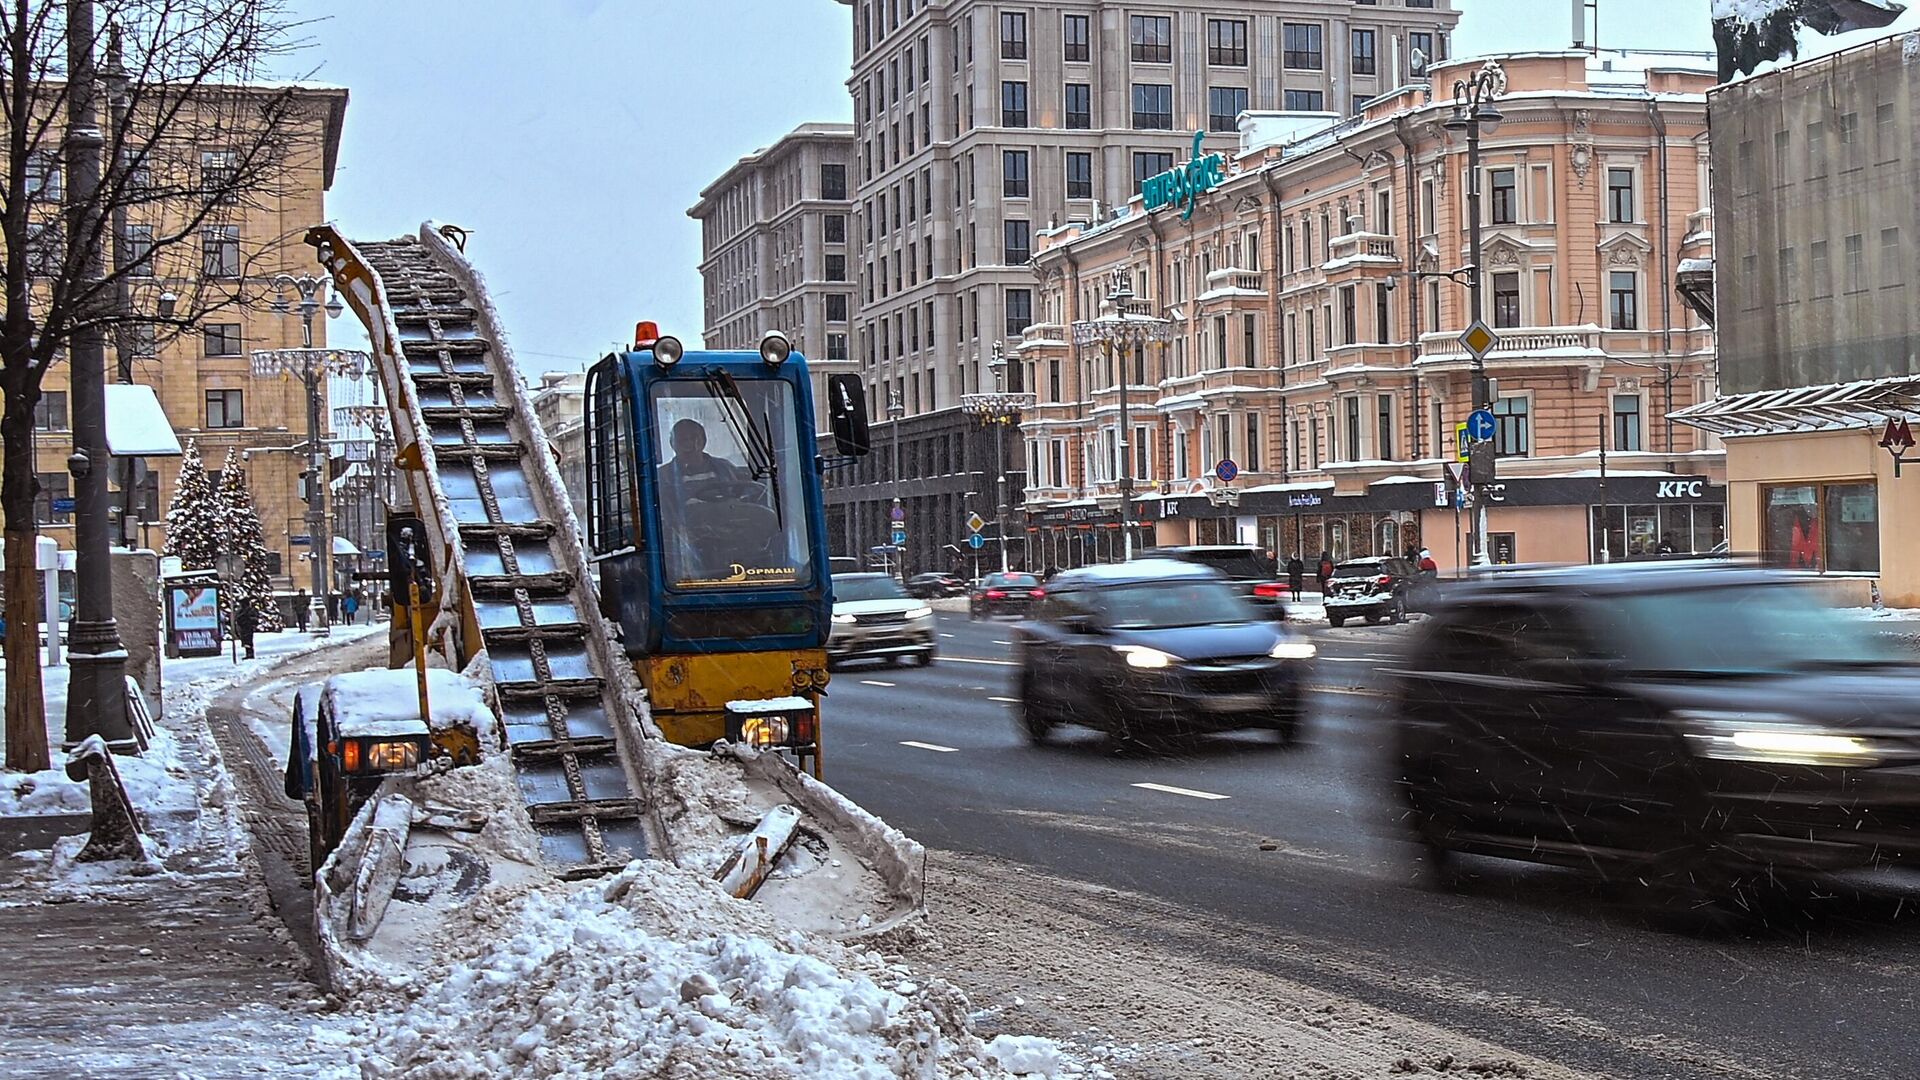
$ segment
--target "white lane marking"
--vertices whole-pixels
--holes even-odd
[[[941,659],[945,661],[1003,666],[1017,666],[1017,661],[988,659],[952,656],[942,656]]]
[[[894,687],[898,684],[892,682],[868,679],[863,679],[861,684],[883,687]]]
[[[1012,645],[1014,642],[1007,640],[994,640],[992,643],[1000,645]]]
[[[1137,783],[1130,785],[1137,788],[1207,800],[1224,800],[1232,796],[1154,783]]]
[[[1319,657],[1322,661],[1342,663],[1375,663],[1390,662],[1397,658],[1364,656],[1358,657],[1337,657],[1324,655]]]
[[[992,702],[1015,704],[1019,703],[1020,699],[1011,698],[1009,697],[991,696],[987,699]]]
[[[952,639],[956,635],[949,633],[942,633],[938,635],[942,638]]]
[[[945,753],[958,752],[957,748],[922,742],[909,740],[900,742],[900,745],[936,752]]]

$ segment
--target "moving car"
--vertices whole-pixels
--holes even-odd
[[[1283,744],[1297,738],[1302,713],[1302,683],[1315,646],[1243,598],[1219,571],[1175,559],[1147,559],[1062,572],[1050,582],[1035,618],[1017,631],[1014,651],[1020,723],[1029,740],[1040,743],[1060,724],[1078,724],[1106,731],[1123,741],[1135,742],[1186,733],[1251,728],[1270,729]]]
[[[1388,620],[1404,622],[1409,611],[1414,609],[1414,594],[1421,584],[1417,567],[1405,559],[1396,557],[1371,557],[1347,560],[1336,566],[1323,601],[1331,627],[1342,627],[1348,618],[1365,618],[1370,624]]]
[[[826,649],[830,663],[853,659],[881,659],[896,664],[905,656],[915,656],[923,666],[931,663],[936,655],[933,610],[922,600],[911,597],[890,575],[874,573],[836,575],[833,579],[832,625]]]
[[[1598,869],[1662,898],[1720,896],[1770,874],[1916,863],[1920,842],[1920,671],[1866,624],[1826,606],[1803,578],[1736,564],[1644,564],[1512,570],[1451,589],[1396,675],[1392,699],[1399,777],[1415,833],[1441,867],[1455,850]]]
[[[1038,577],[1029,573],[1007,572],[988,574],[975,583],[969,592],[969,616],[974,619],[994,617],[1007,614],[1025,616],[1033,604],[1045,596],[1045,591]]]
[[[948,573],[931,572],[915,575],[906,582],[906,590],[913,596],[923,598],[951,597],[962,595],[968,592],[968,585],[964,579],[956,575]]]
[[[1220,571],[1237,592],[1257,604],[1266,605],[1279,604],[1286,584],[1277,578],[1277,569],[1261,549],[1248,545],[1193,545],[1150,549],[1142,555],[1146,558],[1168,558],[1210,567]]]

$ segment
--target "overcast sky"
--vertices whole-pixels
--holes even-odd
[[[349,237],[379,239],[411,232],[428,216],[470,228],[469,254],[488,279],[522,362],[529,368],[579,369],[628,335],[635,320],[651,317],[692,343],[702,324],[698,228],[685,214],[703,187],[735,160],[805,121],[852,119],[845,81],[850,62],[849,9],[833,0],[291,0],[311,45],[282,71],[351,88],[343,148],[327,211]],[[1570,0],[1455,0],[1463,13],[1454,54],[1565,47],[1571,40]],[[1600,44],[1615,47],[1712,48],[1706,0],[1601,0]],[[364,337],[343,317],[333,340],[341,345]]]

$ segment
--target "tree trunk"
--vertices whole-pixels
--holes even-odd
[[[15,397],[25,397],[20,386],[30,377],[25,371],[9,370],[0,377],[9,406],[0,420],[0,513],[4,513],[4,620],[6,769],[32,772],[50,767],[38,630],[41,592],[36,563],[37,529],[34,516],[35,472],[31,404],[17,408]]]

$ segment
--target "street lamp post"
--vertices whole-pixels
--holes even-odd
[[[1494,101],[1506,88],[1506,77],[1499,63],[1489,60],[1472,77],[1455,81],[1453,112],[1445,122],[1447,130],[1462,131],[1466,134],[1469,178],[1468,195],[1469,260],[1468,273],[1470,323],[1483,320],[1482,287],[1483,282],[1480,145],[1481,134],[1492,134],[1504,118]],[[1473,478],[1475,491],[1475,522],[1473,563],[1484,566],[1488,561],[1488,525],[1484,481]],[[1472,402],[1474,409],[1492,409],[1484,361],[1476,353],[1472,357]]]
[[[357,379],[366,373],[369,356],[365,353],[313,348],[313,317],[324,308],[332,318],[345,309],[337,297],[325,302],[321,297],[329,291],[327,277],[282,274],[273,278],[271,284],[277,294],[271,309],[284,314],[291,310],[289,294],[297,295],[303,333],[301,349],[255,351],[252,355],[253,374],[262,377],[278,374],[300,377],[307,394],[307,430],[308,480],[306,519],[311,567],[310,622],[314,636],[328,636],[330,632],[326,601],[331,589],[329,568],[332,543],[325,520],[326,452],[321,436],[321,411],[329,376],[341,375]]]
[[[887,413],[891,429],[891,510],[887,527],[890,545],[893,549],[896,576],[904,583],[904,561],[906,548],[904,544],[891,544],[891,533],[896,531],[896,526],[904,526],[905,520],[900,490],[901,469],[900,462],[900,429],[905,410],[902,394],[896,389],[889,389]]]
[[[995,446],[996,508],[995,524],[998,533],[1002,573],[1011,569],[1007,541],[1007,518],[1010,507],[1007,490],[1007,474],[1004,458],[1006,428],[1018,424],[1026,410],[1033,406],[1034,396],[1028,393],[1012,393],[1005,390],[1007,362],[1001,342],[994,341],[989,366],[995,381],[995,392],[962,395],[961,408],[977,419],[985,431],[991,431]]]
[[[1117,348],[1120,359],[1118,384],[1120,389],[1118,446],[1121,460],[1119,481],[1124,560],[1132,559],[1134,537],[1133,470],[1130,416],[1131,365],[1140,363],[1148,343],[1165,343],[1173,337],[1173,325],[1171,321],[1127,310],[1136,300],[1124,269],[1115,269],[1104,315],[1092,320],[1078,321],[1072,325],[1075,345],[1099,344],[1110,361]]]

